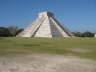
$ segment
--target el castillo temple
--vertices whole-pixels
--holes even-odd
[[[32,24],[28,25],[28,27],[23,30],[25,31],[23,31],[16,36],[19,37],[50,37],[48,38],[57,37],[72,37],[72,33],[69,31],[70,30],[65,27],[61,25],[63,24],[59,24],[61,23],[56,19],[54,18],[54,14],[50,12],[42,12],[38,14],[38,18],[34,21],[33,20]]]

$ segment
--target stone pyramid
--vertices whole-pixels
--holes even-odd
[[[39,13],[38,18],[31,24],[23,31],[19,34],[18,33],[17,37],[72,37],[72,36],[71,32],[60,24],[53,16],[54,16],[53,13],[49,12],[41,12],[43,13]]]

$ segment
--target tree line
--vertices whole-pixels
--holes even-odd
[[[9,27],[0,27],[0,37],[14,37],[20,33],[22,30],[23,32],[23,29],[16,26],[11,26]],[[72,34],[76,37],[94,37],[95,34],[91,32],[87,31],[85,32],[72,32]]]
[[[22,31],[23,31],[23,29],[15,26],[11,26],[9,27],[0,27],[0,37],[14,37],[19,33]]]
[[[94,37],[95,35],[96,34],[89,31],[85,31],[87,32],[73,32],[73,35],[77,37]]]

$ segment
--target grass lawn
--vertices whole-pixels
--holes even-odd
[[[14,38],[8,37],[10,38],[5,38],[1,37],[0,40],[0,56],[8,55],[23,54],[39,53],[55,54],[59,54],[73,56],[78,56],[86,58],[95,59],[96,61],[96,38],[20,38],[12,37]]]

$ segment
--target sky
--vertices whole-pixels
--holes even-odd
[[[21,28],[25,28],[28,24],[32,24],[32,20],[33,21],[36,19],[39,12],[48,11],[54,13],[56,19],[60,21],[59,22],[69,29],[69,30],[73,32],[74,31],[78,31],[82,32],[87,31],[96,32],[96,0],[0,0],[0,27],[3,26],[17,26]]]

